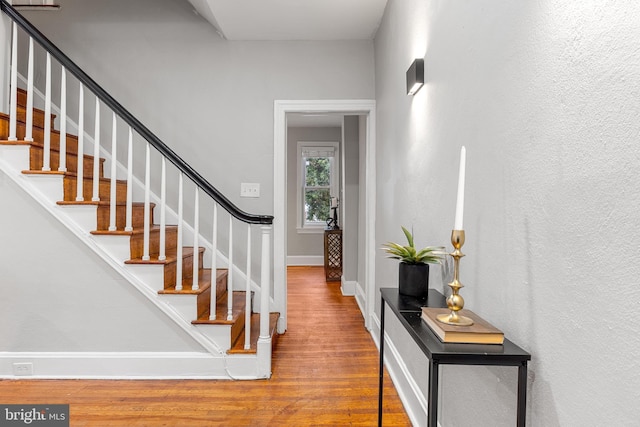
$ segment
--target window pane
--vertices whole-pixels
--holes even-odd
[[[329,189],[305,189],[305,222],[320,222],[324,223],[330,216],[330,193]]]
[[[331,172],[330,158],[326,157],[308,157],[305,162],[305,174],[306,186],[330,186],[330,170]]]

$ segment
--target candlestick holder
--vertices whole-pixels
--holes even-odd
[[[459,290],[463,287],[459,280],[459,265],[460,259],[465,255],[460,251],[465,241],[465,234],[464,230],[452,230],[451,239],[454,249],[450,255],[454,258],[454,270],[453,281],[447,285],[452,289],[452,293],[446,300],[448,308],[452,311],[450,314],[437,315],[437,320],[446,324],[460,326],[468,326],[473,325],[473,320],[467,317],[459,315],[458,311],[462,310],[464,306],[464,298],[459,294]]]

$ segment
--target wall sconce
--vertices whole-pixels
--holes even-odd
[[[409,68],[406,73],[407,95],[413,95],[423,86],[424,82],[424,59],[418,58],[413,62]]]

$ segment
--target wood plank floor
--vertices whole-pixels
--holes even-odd
[[[273,375],[269,381],[168,380],[0,380],[0,404],[70,404],[71,426],[185,426],[189,427],[214,426],[377,426],[378,378],[378,353],[370,335],[365,329],[362,317],[353,298],[341,296],[339,282],[325,282],[323,269],[319,267],[294,267],[289,269],[288,290],[289,317],[287,333],[280,337],[274,352]],[[409,420],[387,375],[385,379],[384,426],[410,426]]]

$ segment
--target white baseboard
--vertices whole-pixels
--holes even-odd
[[[341,291],[342,295],[347,296],[355,296],[358,285],[357,281],[348,281],[344,279],[344,275],[341,278]]]
[[[214,355],[208,353],[188,352],[23,352],[0,352],[0,379],[125,379],[253,379],[260,378],[256,371],[256,355],[248,355],[244,358],[227,358],[226,354]]]
[[[360,310],[363,315],[363,317],[366,317],[366,311],[365,306],[366,308],[365,300],[366,296],[365,295],[365,291],[362,286],[358,283],[356,282],[355,294],[355,298]]]
[[[321,256],[287,256],[287,266],[324,266],[324,256],[320,255]]]

